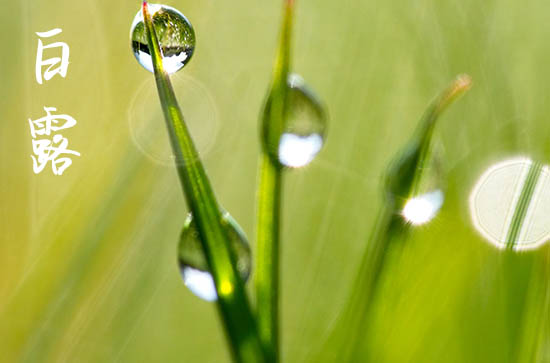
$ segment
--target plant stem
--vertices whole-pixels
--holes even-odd
[[[355,283],[348,300],[342,320],[343,324],[352,334],[350,339],[343,339],[340,343],[339,356],[350,360],[359,355],[362,348],[361,332],[368,332],[368,316],[372,302],[380,280],[381,273],[390,251],[389,241],[396,245],[400,245],[399,241],[404,241],[408,235],[410,227],[398,212],[395,201],[387,200],[380,213],[374,230],[370,238],[369,243],[360,263]],[[344,334],[344,338],[350,337]]]
[[[287,0],[284,7],[281,34],[273,71],[273,82],[267,101],[271,106],[265,110],[262,122],[262,152],[259,176],[258,202],[256,272],[255,280],[258,327],[261,341],[270,361],[279,362],[279,289],[280,221],[282,178],[282,169],[277,158],[278,143],[286,118],[287,90],[287,82],[290,66],[290,48],[293,12],[294,0]]]
[[[257,318],[260,337],[268,354],[272,361],[278,361],[278,331],[279,311],[278,307],[279,297],[279,235],[281,198],[282,176],[278,167],[267,154],[263,154],[261,159],[258,201],[258,234],[256,255],[257,259],[256,284]]]
[[[256,304],[259,334],[264,348],[271,362],[279,361],[279,262],[280,246],[279,237],[280,223],[282,176],[282,169],[277,157],[278,144],[286,119],[286,109],[288,89],[287,83],[290,67],[290,46],[292,31],[292,24],[294,0],[286,0],[283,10],[283,17],[278,48],[273,69],[273,81],[267,100],[269,106],[264,113],[261,126],[262,136],[262,153],[260,165],[258,194],[257,198],[258,202],[257,251],[256,260]]]
[[[145,1],[142,8],[149,48],[151,53],[157,87],[171,143],[176,159],[176,166],[187,203],[196,221],[201,242],[218,294],[218,306],[230,344],[234,360],[241,362],[264,362],[265,358],[258,334],[255,320],[253,316],[243,283],[236,269],[235,258],[229,249],[228,240],[221,223],[221,213],[213,191],[184,121],[183,116],[179,107],[168,75],[163,69],[162,55],[147,3]]]

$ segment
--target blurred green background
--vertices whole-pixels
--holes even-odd
[[[378,362],[550,362],[550,251],[548,244],[504,262],[500,253],[477,234],[469,217],[468,196],[479,175],[494,162],[520,154],[550,164],[550,70],[550,21],[550,2],[542,0],[358,1],[298,1],[293,67],[324,100],[331,116],[326,146],[309,167],[288,173],[285,180],[282,259],[283,361],[306,362],[323,344],[337,315],[346,300],[362,252],[381,202],[380,176],[393,155],[410,136],[428,101],[458,73],[469,73],[475,82],[472,90],[446,113],[437,129],[437,138],[444,146],[449,179],[444,208],[434,221],[416,229],[401,255],[390,258],[365,338],[370,348],[368,359]],[[176,259],[177,238],[187,211],[175,171],[165,153],[168,143],[151,74],[138,65],[130,49],[129,30],[140,3],[135,1],[2,0],[2,26],[0,153],[0,362],[226,362],[230,358],[215,306],[192,295],[181,282]],[[169,0],[165,3],[182,11],[195,27],[198,46],[191,62],[174,77],[177,93],[219,199],[246,231],[254,250],[255,190],[259,154],[258,117],[269,82],[281,11],[280,1]],[[31,139],[27,119],[43,117],[45,105],[76,118],[78,125],[63,132],[71,148],[81,153],[62,176],[53,176],[49,166],[39,175],[32,174]],[[34,77],[38,33],[60,27],[64,32],[54,38],[70,45],[69,74],[38,85]]]

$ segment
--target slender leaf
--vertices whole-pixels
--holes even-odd
[[[264,361],[264,355],[259,339],[255,320],[250,307],[243,283],[236,269],[234,257],[231,252],[227,243],[228,239],[221,224],[221,213],[213,191],[184,121],[183,116],[176,99],[168,74],[164,71],[162,63],[162,55],[151,17],[148,11],[147,3],[143,2],[143,10],[149,46],[151,51],[157,87],[169,134],[171,143],[176,159],[176,165],[183,191],[189,207],[195,218],[203,249],[215,283],[218,296],[218,305],[227,335],[231,344],[231,349],[235,360],[241,362],[259,362]]]
[[[268,96],[262,120],[261,130],[263,152],[259,174],[257,234],[256,277],[255,281],[258,325],[260,336],[265,349],[268,353],[270,361],[279,361],[279,265],[280,243],[279,239],[282,179],[282,170],[277,157],[278,142],[285,122],[287,98],[287,82],[290,66],[290,48],[294,0],[286,0],[284,8],[281,33],[273,71],[273,77],[271,89]]]
[[[472,80],[467,76],[460,76],[430,104],[419,124],[417,130],[408,143],[398,154],[394,162],[390,164],[385,181],[385,201],[360,263],[356,279],[352,287],[350,295],[331,333],[328,343],[316,359],[337,359],[341,361],[348,361],[363,356],[366,352],[363,338],[368,330],[368,314],[390,249],[404,239],[408,234],[410,225],[404,220],[400,213],[407,199],[412,196],[420,183],[425,165],[429,162],[432,135],[437,120],[441,114],[452,102],[469,89]]]
[[[542,163],[534,161],[530,166],[517,203],[510,224],[506,239],[506,247],[509,249],[513,249],[516,243],[523,225],[524,225],[528,209],[533,197],[534,192],[542,172],[543,167]]]

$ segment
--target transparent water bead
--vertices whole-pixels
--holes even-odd
[[[302,167],[310,163],[320,151],[324,143],[326,127],[326,118],[323,106],[318,98],[306,85],[302,77],[296,74],[292,74],[288,76],[287,84],[289,92],[288,97],[288,105],[286,122],[279,140],[278,151],[278,158],[280,163],[287,167],[295,168]]]
[[[321,149],[325,141],[326,125],[327,124],[325,111],[319,99],[305,84],[303,78],[295,74],[290,74],[287,80],[288,94],[288,103],[285,123],[282,132],[276,139],[277,141],[275,145],[269,145],[269,140],[267,143],[268,152],[274,155],[281,164],[286,167],[295,168],[303,167],[308,164],[314,159]],[[266,119],[270,112],[271,108],[271,99],[268,99],[264,112]]]
[[[514,158],[496,164],[488,168],[481,176],[471,192],[470,199],[470,210],[472,221],[479,233],[492,244],[500,248],[511,248],[515,250],[523,250],[536,248],[550,239],[550,175],[548,167],[527,158]]]
[[[443,165],[444,154],[442,145],[435,141],[431,148],[430,155],[424,165],[420,166],[420,170],[419,180],[413,182],[412,195],[406,201],[402,210],[402,217],[409,223],[413,225],[421,225],[430,222],[438,213],[443,205],[445,197],[444,191],[445,187],[446,173]]]
[[[432,220],[437,214],[443,204],[444,198],[443,191],[438,189],[409,199],[404,206],[402,213],[403,217],[410,223],[414,225],[419,225],[424,224]]]
[[[321,149],[323,144],[323,140],[322,136],[318,134],[314,134],[303,136],[291,133],[283,133],[280,140],[279,147],[279,159],[280,163],[288,167],[296,168],[304,166],[310,163]]]
[[[163,65],[166,72],[170,74],[175,72],[182,68],[188,63],[192,56],[195,48],[195,35],[194,30],[191,24],[183,14],[174,8],[165,5],[153,4],[148,4],[149,13],[150,12],[163,56]],[[132,50],[137,60],[143,67],[151,72],[154,72],[151,55],[148,44],[142,9],[136,15],[132,24],[130,34]]]
[[[203,253],[198,231],[195,223],[191,214],[189,214],[185,222],[181,233],[178,251],[178,261],[182,277],[185,285],[197,296],[207,301],[214,301],[218,298],[213,278],[209,271],[206,259]],[[231,250],[236,259],[237,269],[243,281],[247,281],[251,270],[251,254],[249,245],[245,235],[235,220],[225,211],[222,215],[222,225],[226,230],[229,237]]]

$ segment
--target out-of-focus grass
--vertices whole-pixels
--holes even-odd
[[[328,340],[321,345],[321,351],[313,361],[323,360],[360,361],[371,349],[364,341],[363,336],[369,332],[370,321],[369,316],[372,304],[375,299],[381,277],[390,254],[395,254],[405,244],[410,233],[416,223],[406,220],[404,210],[409,200],[422,195],[420,187],[429,176],[429,166],[433,159],[433,151],[432,141],[439,118],[450,105],[471,88],[471,78],[466,75],[460,75],[431,102],[421,118],[414,133],[404,146],[399,150],[385,172],[383,192],[384,200],[377,221],[368,238],[367,247],[364,252],[348,297],[334,326]],[[439,184],[443,185],[445,181],[441,180]]]
[[[373,2],[298,1],[294,67],[326,101],[332,121],[326,148],[310,166],[287,177],[282,235],[282,360],[299,363],[318,348],[344,301],[379,204],[380,176],[389,160],[415,129],[415,118],[438,87],[459,72],[469,73],[477,84],[470,94],[454,107],[437,134],[445,146],[450,183],[442,213],[431,223],[416,230],[401,254],[390,259],[374,309],[368,356],[378,362],[510,362],[515,357],[531,356],[529,343],[538,338],[538,362],[550,360],[548,312],[548,245],[506,260],[473,230],[466,201],[477,178],[491,163],[519,153],[548,164],[550,160],[549,88],[548,1],[467,1]],[[149,74],[136,78],[137,66],[129,48],[128,27],[140,4],[134,2],[82,1],[7,1],[0,33],[8,56],[2,57],[2,118],[0,122],[0,187],[2,232],[0,243],[0,361],[73,362],[227,361],[229,357],[213,305],[198,300],[181,284],[176,259],[177,237],[185,211],[173,168],[154,164],[133,146],[128,128],[127,112],[135,92]],[[187,15],[197,31],[197,51],[184,71],[210,91],[219,119],[216,146],[203,155],[219,200],[253,237],[255,172],[259,151],[257,120],[270,72],[280,16],[280,2],[207,2],[167,1]],[[33,175],[27,118],[42,117],[42,106],[51,106],[76,118],[79,124],[66,132],[71,147],[82,153],[63,176]],[[33,76],[37,38],[33,32],[61,27],[64,31],[57,38],[71,45],[71,62],[66,80],[57,77],[39,87]],[[185,112],[189,120],[202,119],[190,108]],[[537,323],[543,325],[543,335],[532,334]],[[150,108],[159,109],[158,100],[150,99]]]

